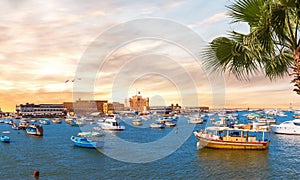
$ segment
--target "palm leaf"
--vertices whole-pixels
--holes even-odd
[[[203,52],[202,54],[205,59],[205,67],[211,72],[220,72],[222,73],[227,70],[235,75],[238,79],[243,80],[247,80],[249,75],[253,74],[258,70],[258,66],[252,53],[248,50],[246,46],[238,42],[225,37],[221,37],[212,41],[209,45]]]
[[[250,26],[253,25],[257,25],[262,14],[260,10],[260,9],[263,5],[265,1],[263,0],[239,0],[241,1],[237,1],[231,5],[226,7],[230,10],[229,12],[229,16],[233,18],[233,23],[240,22],[247,22]]]

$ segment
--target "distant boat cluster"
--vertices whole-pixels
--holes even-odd
[[[27,135],[43,136],[44,132],[43,126],[52,124],[60,124],[63,122],[71,126],[78,127],[82,127],[89,125],[89,131],[81,132],[70,137],[70,140],[74,146],[89,148],[101,148],[105,147],[104,137],[107,131],[125,131],[127,125],[146,128],[159,129],[177,127],[177,120],[185,120],[187,125],[195,125],[203,128],[193,133],[198,140],[197,145],[198,149],[203,147],[219,149],[255,149],[260,150],[267,149],[271,143],[267,136],[269,132],[277,133],[281,134],[300,135],[300,119],[288,119],[281,123],[277,122],[278,117],[283,118],[287,118],[286,112],[282,111],[265,111],[261,110],[253,111],[248,111],[241,111],[227,112],[223,111],[209,112],[195,112],[167,115],[166,116],[151,114],[144,115],[128,114],[115,114],[103,116],[97,114],[85,116],[69,116],[65,118],[22,118],[4,117],[0,119],[0,123],[9,124],[13,130],[25,130]],[[3,142],[10,143],[9,131],[4,131],[0,139]],[[299,118],[300,112],[296,111],[293,115],[293,118]]]

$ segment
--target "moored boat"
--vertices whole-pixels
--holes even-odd
[[[298,135],[300,135],[300,119],[296,119],[294,120],[286,121],[278,125],[272,125],[270,126],[273,133],[280,134]]]
[[[11,132],[7,131],[2,132],[3,134],[0,138],[0,141],[6,143],[10,143],[10,137],[7,135],[3,135],[5,134],[9,134]]]
[[[15,130],[19,130],[20,129],[18,125],[14,123],[13,125],[12,123],[12,129]]]
[[[141,126],[142,124],[142,120],[140,119],[134,119],[133,121],[132,119],[132,124],[135,126]]]
[[[44,125],[50,125],[50,120],[46,118],[43,118],[39,120],[40,123]]]
[[[33,124],[29,125],[26,129],[26,133],[29,135],[42,136],[43,136],[43,128],[41,124]]]
[[[71,136],[70,140],[73,142],[74,146],[82,147],[87,148],[102,148],[104,145],[104,141],[95,141],[85,138],[87,137]]]
[[[91,132],[79,132],[77,135],[77,136],[82,137],[101,137],[106,136],[104,135],[106,134],[93,131],[89,131]]]
[[[176,125],[176,123],[171,122],[167,121],[166,123],[165,121],[165,126],[168,127],[175,127]]]
[[[61,124],[62,122],[63,121],[59,118],[53,118],[52,121],[54,124]]]
[[[203,124],[203,119],[199,117],[194,117],[196,118],[192,118],[188,120],[188,123],[191,124]]]
[[[197,137],[198,141],[197,146],[198,148],[203,147],[219,149],[233,149],[256,150],[263,150],[268,148],[271,140],[265,139],[265,132],[252,131],[247,129],[238,129],[226,127],[222,127],[212,126],[198,132],[194,132],[194,135]],[[262,138],[260,141],[258,138],[257,133],[262,133]],[[252,132],[252,135],[249,135],[249,132]]]
[[[112,118],[109,117],[104,120],[104,122],[99,122],[98,124],[100,125],[101,129],[105,130],[114,131],[120,131],[125,130],[125,126],[121,125],[119,120],[118,120],[116,116],[115,116]]]
[[[150,126],[152,128],[165,128],[165,125],[164,124],[156,123],[151,123]]]

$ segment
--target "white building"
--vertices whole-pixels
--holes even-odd
[[[18,114],[18,115],[23,116],[52,116],[59,116],[64,115],[65,108],[64,105],[60,104],[38,104],[38,105],[26,103],[25,105],[21,104],[16,106],[16,110]]]

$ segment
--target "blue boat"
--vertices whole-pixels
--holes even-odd
[[[6,135],[2,135],[0,138],[1,141],[5,143],[10,143],[10,137]],[[7,131],[5,131],[1,133],[5,134],[9,134],[11,132]]]
[[[96,141],[90,140],[84,137],[75,136],[71,136],[71,138],[70,138],[74,145],[75,146],[89,148],[102,148],[104,145],[104,141]]]
[[[5,143],[10,143],[10,137],[8,136],[2,136],[1,135],[0,140]]]
[[[26,133],[29,135],[43,136],[43,128],[41,124],[33,124],[29,125],[26,129]]]

